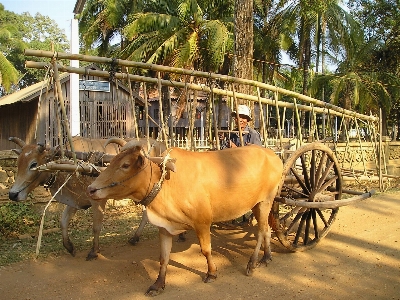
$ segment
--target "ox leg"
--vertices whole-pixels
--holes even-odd
[[[196,233],[198,237],[201,249],[202,254],[206,257],[208,266],[208,270],[206,276],[203,281],[206,283],[214,282],[217,277],[217,268],[213,260],[211,252],[211,243],[210,226],[203,226],[200,228],[196,228]]]
[[[160,268],[158,277],[154,284],[150,286],[146,293],[147,296],[153,296],[157,295],[162,292],[165,287],[166,273],[172,246],[172,235],[168,231],[163,228],[159,228],[160,244],[161,251],[160,256]]]
[[[134,234],[128,241],[131,245],[136,245],[139,241],[139,239],[142,233],[144,228],[148,221],[148,218],[146,208],[144,211],[143,209],[142,219],[140,224],[138,228]]]
[[[72,256],[75,256],[76,252],[76,250],[68,235],[68,226],[70,221],[75,214],[77,210],[77,209],[67,205],[63,211],[60,222],[60,225],[62,232],[63,245]]]
[[[273,202],[267,201],[259,203],[252,209],[255,217],[258,223],[258,227],[257,242],[255,249],[248,263],[246,271],[246,275],[251,275],[255,268],[259,266],[262,263],[266,263],[272,259],[270,245],[271,234],[271,230],[268,223],[268,215],[271,208],[271,203]],[[264,242],[264,254],[261,260],[258,262],[259,250]]]
[[[92,260],[97,258],[100,251],[99,242],[99,238],[102,227],[102,224],[104,216],[105,207],[107,200],[102,200],[104,201],[92,201],[93,217],[93,229],[92,227],[93,235],[93,244],[91,250],[88,254],[86,258],[87,261]]]

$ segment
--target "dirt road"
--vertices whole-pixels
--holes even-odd
[[[267,267],[262,266],[255,271],[253,277],[247,277],[244,273],[248,259],[255,243],[253,233],[243,229],[227,230],[213,230],[213,252],[219,271],[217,281],[205,285],[201,280],[206,271],[206,261],[200,251],[194,232],[188,232],[186,243],[174,243],[168,272],[166,290],[157,299],[284,299],[400,299],[400,192],[374,195],[374,197],[352,206],[342,207],[330,233],[313,250],[297,253],[288,253],[276,240],[272,246],[273,260]],[[78,253],[76,258],[66,254],[56,258],[18,263],[0,268],[0,290],[2,299],[147,299],[143,293],[156,279],[158,271],[159,243],[157,239],[143,242],[134,247],[127,245],[110,245],[102,248],[102,258],[89,262],[85,261],[86,251]]]

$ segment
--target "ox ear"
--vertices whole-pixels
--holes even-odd
[[[43,153],[45,150],[48,150],[46,146],[42,143],[38,143],[37,149],[39,153]]]
[[[22,149],[11,149],[11,151],[12,151],[18,155],[20,155],[22,153]]]
[[[175,165],[176,159],[170,159],[172,160],[168,160],[166,164],[166,169],[171,171],[176,172],[176,167]],[[163,163],[164,159],[164,157],[149,157],[149,161],[150,160],[158,165],[161,165]]]

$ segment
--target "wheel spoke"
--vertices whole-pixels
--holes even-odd
[[[295,169],[292,166],[291,170],[297,181],[304,191],[310,193],[310,191],[308,187],[307,187],[305,183]]]
[[[320,186],[320,179],[323,168],[324,165],[326,164],[327,156],[326,152],[322,152],[322,156],[319,162],[318,168],[315,176],[317,184],[317,187]]]
[[[304,245],[306,245],[307,244],[309,239],[310,228],[311,212],[313,210],[309,210],[311,211],[308,211],[306,221],[305,231],[304,238]]]
[[[318,223],[317,225],[316,211],[314,208],[312,211],[313,226],[314,226],[315,239],[318,240],[319,238]]]
[[[335,176],[331,178],[326,182],[319,188],[319,191],[325,191],[328,187],[329,186],[338,179],[338,176]]]
[[[293,244],[297,245],[298,243],[298,241],[300,237],[304,224],[305,221],[308,216],[308,211],[307,211],[302,215],[301,220],[298,227],[295,238]]]
[[[334,164],[334,162],[330,162],[328,166],[327,167],[319,180],[318,185],[318,190],[321,190],[321,186],[326,179],[330,172],[330,171],[332,168]]]
[[[304,208],[300,207],[294,207],[293,209],[288,212],[281,218],[280,217],[280,221],[281,223],[286,222],[287,219],[295,214],[297,214],[302,210],[304,210]]]
[[[297,189],[291,187],[287,185],[285,185],[284,188],[286,189],[294,192],[307,198],[309,197],[309,194],[307,194]],[[293,195],[292,196],[293,198]]]
[[[304,210],[300,210],[296,215],[295,217],[288,227],[287,230],[288,233],[292,231],[291,230],[293,227],[298,221],[298,220],[304,216]]]
[[[330,226],[329,225],[328,222],[327,222],[325,217],[320,209],[316,209],[316,210],[318,214],[325,226],[326,227]]]
[[[311,160],[310,165],[310,185],[311,189],[314,189],[316,180],[315,175],[316,168],[315,170],[316,162],[316,150],[312,150]]]
[[[311,189],[309,177],[308,171],[306,165],[306,163],[304,155],[301,155],[300,158],[301,158],[301,162],[303,173],[304,181],[307,187],[307,189],[310,193]]]

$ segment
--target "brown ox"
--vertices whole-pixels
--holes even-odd
[[[18,154],[17,165],[18,169],[15,181],[9,192],[9,198],[14,201],[21,201],[27,199],[28,194],[40,185],[45,185],[53,196],[65,182],[69,174],[64,172],[41,172],[33,169],[60,156],[57,148],[49,148],[42,145],[27,145],[21,140],[12,136],[10,140],[14,142],[22,148],[12,150]],[[93,201],[86,193],[87,186],[94,181],[93,177],[81,175],[78,177],[74,175],[68,181],[62,189],[55,197],[57,201],[66,205],[61,217],[60,225],[62,230],[63,244],[70,254],[75,256],[76,250],[68,235],[68,226],[71,219],[75,214],[78,209],[86,209],[92,206],[93,214],[93,245],[87,257],[87,261],[97,257],[99,252],[99,237],[104,216],[104,212],[107,199],[100,201]],[[113,144],[106,144],[107,140],[103,139],[87,139],[78,137],[73,140],[75,150],[80,157],[85,153],[90,153],[101,158],[115,156],[119,151],[118,147]],[[160,155],[165,149],[165,145],[150,138],[149,142],[152,147],[151,153],[154,155]],[[132,245],[138,241],[144,226],[147,222],[147,214],[144,212],[141,224],[135,234],[129,241]],[[130,141],[127,146],[132,144],[141,146],[147,149],[147,139],[140,139],[139,141],[135,140]],[[123,142],[120,146],[123,146],[127,142]]]
[[[128,149],[115,156],[110,164],[88,188],[88,193],[93,199],[100,200],[109,198],[120,199],[127,197],[135,199],[143,199],[140,203],[147,205],[147,212],[150,222],[159,227],[161,249],[159,274],[156,282],[147,289],[147,295],[155,295],[164,289],[167,266],[172,245],[172,236],[193,228],[200,242],[201,250],[208,262],[208,269],[204,282],[212,282],[217,276],[217,269],[212,259],[210,229],[211,223],[231,220],[241,216],[251,209],[258,222],[258,232],[256,246],[247,266],[247,274],[250,275],[253,269],[260,263],[266,263],[271,258],[270,243],[271,230],[268,224],[268,217],[282,174],[283,166],[279,157],[271,150],[252,145],[218,151],[200,152],[191,152],[176,148],[167,149],[160,167],[160,158],[147,157],[139,147]],[[263,243],[264,255],[258,263],[258,253]],[[162,167],[168,161],[166,170]],[[168,172],[175,169],[175,172]]]

